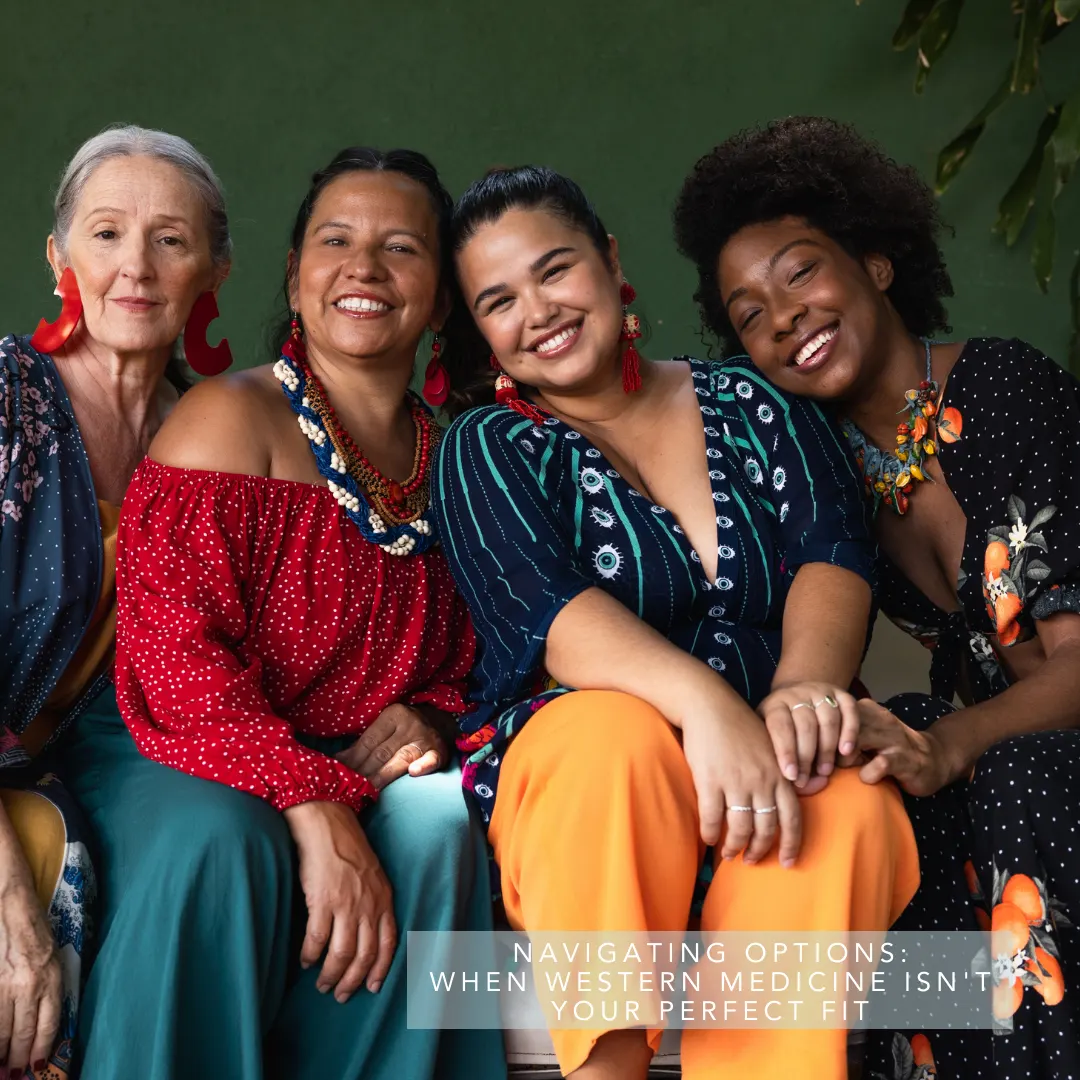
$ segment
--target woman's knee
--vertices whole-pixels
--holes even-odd
[[[459,769],[455,768],[421,777],[404,776],[394,781],[381,792],[378,804],[365,812],[361,820],[365,828],[384,846],[396,848],[400,845],[407,846],[413,860],[430,865],[434,863],[459,863],[474,848],[480,827],[471,811],[462,788]]]
[[[906,835],[911,832],[899,791],[889,779],[877,784],[868,784],[862,781],[857,768],[841,768],[833,772],[828,784],[821,792],[801,800],[805,818],[810,818],[834,840],[847,836],[852,838],[866,835],[883,837],[900,829]]]
[[[557,698],[542,708],[529,722],[537,725],[533,741],[545,741],[567,765],[579,764],[598,781],[602,775],[651,768],[673,761],[684,762],[680,744],[673,726],[654,706],[636,696],[616,691],[576,691]]]
[[[63,815],[53,803],[37,792],[24,790],[1,790],[0,799],[30,869],[36,892],[43,906],[48,906],[63,867],[67,841],[67,831]]]
[[[1060,802],[1059,788],[1063,782],[1069,786],[1080,781],[1080,730],[1060,730],[1028,733],[998,742],[981,755],[976,763],[971,779],[971,795],[976,805],[993,806],[1005,796],[1033,806],[1056,805]],[[1072,776],[1062,776],[1062,768],[1071,770]]]

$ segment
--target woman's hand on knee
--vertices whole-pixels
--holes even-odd
[[[775,689],[758,707],[758,713],[765,721],[781,771],[786,778],[794,783],[800,794],[812,794],[825,787],[829,775],[854,752],[859,732],[859,713],[854,697],[845,691],[825,683],[799,682]]]
[[[453,718],[424,706],[415,707],[396,703],[385,708],[350,747],[337,756],[345,765],[364,775],[378,791],[407,773],[411,776],[420,776],[443,769],[450,761],[448,742],[452,743]]]
[[[19,1076],[29,1064],[40,1070],[51,1054],[60,1025],[62,986],[61,970],[58,953],[48,920],[35,892],[27,870],[26,874],[5,875],[0,881],[0,1069],[5,1065]]]
[[[389,970],[398,939],[390,884],[353,811],[345,805],[313,801],[284,811],[299,854],[300,880],[308,910],[308,920],[300,956],[302,966],[308,968],[326,954],[316,985],[322,993],[333,991],[337,1001],[344,1002],[364,984],[370,992],[378,992]]]
[[[730,861],[742,850],[745,863],[759,862],[778,842],[780,862],[785,866],[793,866],[801,844],[801,814],[798,797],[790,782],[782,776],[769,738],[759,718],[742,702],[712,711],[705,710],[683,723],[683,749],[695,783],[702,841],[712,846],[722,842],[721,857]]]

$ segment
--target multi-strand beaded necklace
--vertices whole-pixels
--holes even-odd
[[[441,428],[421,401],[410,393],[408,403],[417,434],[412,473],[403,483],[383,476],[369,461],[339,421],[323,389],[308,363],[304,341],[296,323],[273,370],[298,418],[300,428],[308,438],[319,469],[335,499],[367,539],[389,553],[402,556],[425,551],[437,542],[430,502],[429,466],[442,435]]]
[[[924,338],[926,375],[916,388],[905,392],[905,406],[901,411],[907,417],[897,425],[895,450],[884,451],[870,444],[860,429],[849,420],[842,421],[842,427],[851,444],[865,483],[867,496],[872,500],[874,514],[883,503],[901,515],[906,513],[915,484],[928,478],[924,467],[926,460],[937,453],[939,441],[951,443],[959,440],[962,427],[961,414],[954,408],[946,408],[940,412],[941,398],[938,385],[932,378],[931,343]]]

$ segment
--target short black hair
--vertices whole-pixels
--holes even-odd
[[[913,167],[899,164],[849,125],[823,117],[795,116],[738,132],[701,158],[683,184],[674,212],[675,240],[680,251],[695,264],[699,278],[695,295],[706,330],[717,336],[726,353],[742,351],[718,290],[717,265],[722,248],[741,228],[790,216],[800,217],[832,238],[857,260],[878,253],[891,259],[895,279],[886,294],[910,332],[921,337],[949,329],[943,299],[954,294],[937,238],[944,227],[934,195]]]

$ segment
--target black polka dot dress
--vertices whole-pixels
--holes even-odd
[[[990,1080],[1080,1080],[1080,802],[1080,729],[1028,733],[996,744],[980,758],[970,778],[927,798],[904,796],[919,845],[922,885],[896,929],[956,930],[994,927],[995,950],[1006,940],[1014,976],[1001,979],[994,992],[994,1013],[1001,1018],[1002,1031],[875,1032],[869,1043],[866,1076],[891,1080],[974,1078]],[[1034,636],[1038,621],[1060,612],[1080,613],[1080,383],[1033,347],[1017,340],[973,339],[966,344],[948,380],[941,406],[959,411],[959,439],[940,445],[940,466],[968,521],[957,589],[963,610],[949,614],[936,607],[888,561],[882,566],[881,610],[932,650],[931,697],[907,693],[884,703],[910,727],[925,729],[950,710],[958,686],[964,683],[976,702],[1006,691],[1010,682],[995,652]]]

